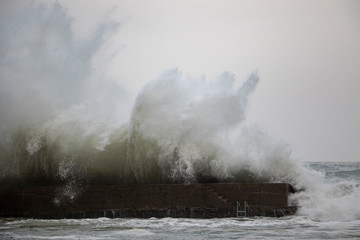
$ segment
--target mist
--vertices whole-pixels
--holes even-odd
[[[104,43],[104,36],[119,27],[118,23],[100,24],[88,38],[75,40],[71,27],[72,21],[60,4],[48,5],[36,5],[26,8],[10,19],[8,24],[1,29],[7,37],[1,43],[2,54],[1,75],[1,95],[3,99],[1,108],[2,154],[1,158],[3,179],[32,182],[49,182],[68,181],[130,183],[162,183],[177,182],[190,183],[206,181],[231,181],[278,180],[289,174],[279,168],[277,161],[292,161],[286,144],[272,139],[261,128],[245,125],[247,103],[250,94],[254,91],[259,80],[258,73],[253,72],[243,84],[237,84],[234,74],[226,72],[213,80],[184,76],[178,69],[168,70],[144,86],[133,103],[127,101],[127,92],[115,83],[106,80],[94,70],[94,63]]]

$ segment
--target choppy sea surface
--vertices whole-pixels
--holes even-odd
[[[0,239],[189,239],[304,239],[360,239],[360,217],[356,214],[350,219],[333,216],[329,218],[322,218],[317,215],[305,214],[309,211],[300,211],[296,215],[277,218],[257,217],[253,218],[191,219],[182,218],[118,219],[101,218],[95,219],[70,219],[50,220],[28,219],[0,219]],[[307,163],[305,167],[321,172],[329,183],[335,186],[339,184],[351,183],[356,188],[343,194],[351,196],[358,193],[359,182],[360,163]],[[349,208],[349,214],[359,210]],[[321,197],[316,201],[321,202]]]

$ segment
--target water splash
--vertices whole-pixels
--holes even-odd
[[[71,27],[72,22],[66,12],[58,3],[52,6],[34,5],[0,24],[1,41],[0,46],[0,172],[1,182],[20,182],[28,184],[63,184],[55,201],[59,202],[75,199],[84,183],[179,183],[212,182],[251,182],[256,181],[279,182],[289,182],[299,189],[307,189],[294,195],[292,200],[301,206],[299,213],[321,219],[331,219],[339,216],[344,219],[359,218],[356,202],[359,195],[358,185],[344,183],[333,185],[323,184],[325,178],[320,172],[308,170],[292,156],[291,149],[285,142],[270,135],[262,127],[245,124],[247,101],[259,82],[258,72],[253,72],[239,88],[235,87],[236,77],[227,71],[217,79],[212,81],[186,77],[177,69],[169,70],[146,85],[138,95],[130,113],[123,113],[133,104],[124,105],[125,90],[116,83],[107,81],[93,71],[93,60],[105,41],[103,37],[104,32],[116,28],[117,24],[103,24],[88,38],[80,40],[74,39]],[[339,201],[345,203],[336,211],[331,211]],[[128,121],[119,121],[118,115],[129,116]],[[319,208],[319,203],[324,203],[327,209]]]
[[[317,163],[306,164],[309,169],[317,169],[317,178],[309,178],[310,183],[306,183],[306,191],[299,192],[293,196],[293,200],[297,202],[300,206],[298,214],[308,216],[317,221],[350,221],[356,219],[360,219],[360,208],[358,202],[360,195],[360,183],[357,175],[360,164],[351,162],[345,163]]]
[[[288,146],[280,141],[273,140],[263,129],[244,125],[248,96],[254,91],[259,81],[257,72],[252,73],[239,89],[234,87],[236,80],[233,74],[226,72],[214,81],[184,77],[179,70],[169,70],[145,86],[137,97],[128,123],[110,121],[109,115],[103,111],[121,100],[123,94],[110,94],[112,99],[90,98],[110,89],[108,84],[91,70],[94,57],[104,42],[103,35],[106,24],[100,25],[93,35],[85,40],[75,40],[71,28],[72,23],[66,12],[58,3],[54,5],[34,5],[11,19],[8,25],[1,25],[1,31],[5,37],[1,44],[2,51],[0,85],[2,102],[0,124],[3,137],[1,143],[2,180],[50,183],[71,182],[75,179],[80,182],[139,183],[161,183],[182,182],[186,183],[216,181],[269,181],[292,180],[288,171],[295,162],[291,158]],[[17,41],[12,40],[15,35]]]

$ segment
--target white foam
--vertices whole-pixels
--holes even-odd
[[[121,236],[125,235],[136,236],[145,236],[154,235],[154,233],[148,230],[144,229],[128,229],[130,230],[113,231],[108,235],[113,236]]]

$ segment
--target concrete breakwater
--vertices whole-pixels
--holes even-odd
[[[83,186],[78,195],[73,198],[58,200],[59,186],[28,186],[16,187],[2,186],[0,190],[0,217],[50,218],[63,218],[132,217],[142,218],[157,217],[179,217],[202,218],[225,217],[236,217],[237,201],[242,205],[247,202],[247,216],[281,216],[293,214],[297,208],[288,205],[288,197],[293,191],[291,185],[284,183],[210,183],[208,184],[157,184],[135,185],[93,185]]]

